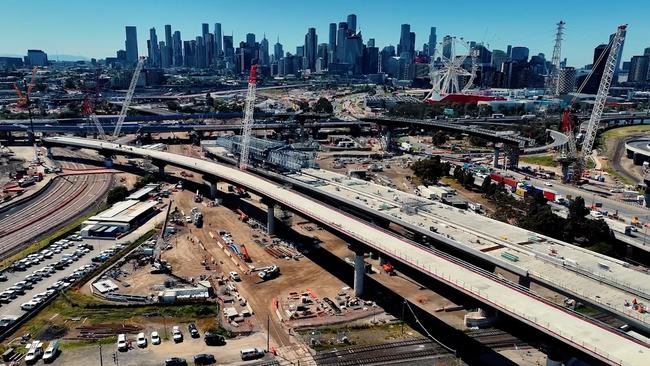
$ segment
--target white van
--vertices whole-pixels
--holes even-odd
[[[117,338],[117,347],[119,351],[124,351],[128,350],[128,346],[125,334],[119,334]]]
[[[34,340],[31,344],[27,353],[25,357],[25,360],[26,364],[32,364],[36,362],[36,361],[43,356],[42,342],[38,341],[39,340]]]
[[[52,362],[57,355],[58,355],[59,349],[59,340],[55,340],[51,342],[50,343],[44,353],[43,357],[43,361],[46,363]]]
[[[240,350],[240,354],[241,358],[243,361],[256,359],[259,358],[263,357],[265,354],[264,350],[263,350],[259,348],[246,348]]]

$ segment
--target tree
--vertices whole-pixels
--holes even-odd
[[[448,138],[447,134],[441,131],[436,131],[432,136],[432,144],[438,146],[443,145],[447,142]]]
[[[205,99],[205,105],[209,107],[213,107],[214,103],[214,99],[209,92],[208,94],[207,92]]]
[[[141,188],[149,184],[153,183],[157,183],[158,181],[154,175],[150,174],[146,174],[145,176],[139,177],[134,186],[136,188]]]
[[[481,186],[481,192],[482,192],[487,195],[487,194],[490,190],[492,184],[492,180],[490,176],[486,176],[488,177],[485,177]]]
[[[308,112],[310,108],[308,102],[304,100],[297,100],[296,103],[301,111],[306,112]]]
[[[473,187],[474,183],[474,178],[473,174],[469,171],[464,171],[463,176],[462,183],[464,187],[468,188],[468,189]]]
[[[167,108],[172,111],[177,111],[181,105],[176,101],[171,100],[166,102]]]
[[[417,161],[410,166],[416,176],[422,180],[423,184],[428,185],[437,183],[440,178],[446,174],[445,169],[447,165],[442,163],[439,156],[433,156],[433,157]]]
[[[567,219],[571,222],[579,222],[583,220],[585,216],[589,214],[589,210],[585,206],[585,201],[581,196],[577,196],[571,203],[569,207],[569,211]]]
[[[326,98],[324,97],[320,97],[313,106],[312,110],[317,113],[333,113],[333,106],[331,102]]]
[[[68,79],[67,77],[64,83],[64,88],[67,89],[75,89],[76,87],[75,81],[73,78],[69,77]]]
[[[108,191],[107,198],[107,204],[109,204],[110,205],[123,200],[127,197],[128,193],[128,191],[126,187],[121,185],[113,188]]]

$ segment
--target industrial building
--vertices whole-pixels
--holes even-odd
[[[81,235],[86,238],[93,237],[99,237],[114,238],[125,232],[129,232],[152,215],[156,209],[157,202],[152,201],[142,202],[138,200],[127,200],[116,203],[109,209],[91,217],[82,223]]]
[[[159,185],[154,183],[152,184],[148,184],[144,187],[132,193],[128,196],[127,195],[126,200],[133,200],[142,201],[147,199],[151,196],[152,192],[156,191],[159,187]]]

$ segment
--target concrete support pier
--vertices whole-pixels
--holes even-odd
[[[267,203],[267,234],[270,235],[274,235],[275,229],[275,212],[276,203],[271,201]]]
[[[365,267],[364,254],[363,250],[355,247],[354,272],[354,288],[355,296],[359,297],[363,294],[364,286]]]
[[[493,164],[495,168],[497,168],[499,167],[500,153],[500,148],[496,147],[495,146],[494,151]]]

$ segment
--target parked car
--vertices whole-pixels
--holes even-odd
[[[118,351],[126,351],[128,350],[128,346],[125,334],[119,334],[117,340],[117,347]]]
[[[246,348],[240,350],[240,355],[242,360],[244,361],[251,360],[263,357],[265,354],[264,350],[263,350],[259,348]]]
[[[151,331],[151,343],[154,345],[158,345],[161,343],[161,339],[158,332],[157,331],[153,331],[152,333]]]
[[[190,323],[188,326],[188,329],[192,338],[199,338],[200,336],[199,332],[195,324],[194,323]]]
[[[211,333],[207,331],[204,335],[204,340],[206,344],[206,345],[210,346],[225,345],[226,342],[224,337],[220,335]]]
[[[173,338],[174,342],[178,343],[183,341],[183,335],[178,326],[173,326],[172,331]]]
[[[194,361],[195,365],[210,365],[216,363],[216,360],[213,354],[198,354],[194,356]]]
[[[49,363],[53,361],[58,355],[59,351],[59,340],[55,340],[50,342],[44,353],[42,358],[45,363]]]
[[[165,361],[165,366],[187,366],[187,363],[185,359],[178,357],[171,357]]]
[[[137,346],[141,348],[145,348],[147,345],[147,339],[145,335],[145,333],[141,332],[137,335]]]
[[[238,273],[234,271],[230,271],[232,272],[229,272],[229,276],[232,280],[237,282],[241,281],[241,279]]]

